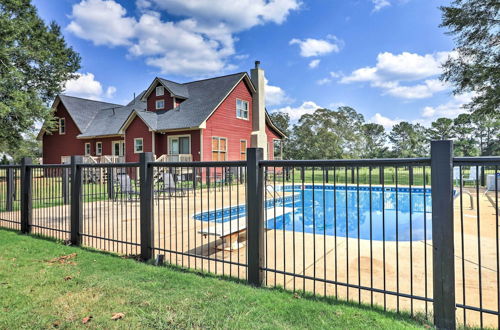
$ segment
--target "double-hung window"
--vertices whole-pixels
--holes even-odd
[[[236,114],[237,118],[244,119],[248,119],[249,109],[249,104],[248,102],[243,100],[237,99],[236,102]]]
[[[134,141],[134,153],[142,153],[144,149],[143,148],[143,138],[135,138]]]
[[[218,137],[213,137],[212,140],[212,160],[215,161],[224,161],[226,160],[227,148],[227,140],[226,138]]]

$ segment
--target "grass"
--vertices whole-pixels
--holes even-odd
[[[197,274],[171,267],[157,267],[112,255],[87,249],[66,246],[51,240],[21,235],[9,230],[0,229],[0,329],[21,328],[81,328],[89,326],[97,328],[288,328],[421,328],[429,326],[402,314],[397,314],[329,299],[297,296],[291,292],[275,289],[258,289],[230,280],[204,274]],[[64,263],[50,262],[55,258],[72,254],[78,254]],[[110,320],[114,313],[124,313],[124,318],[117,321]],[[82,319],[92,315],[90,322],[83,324]]]

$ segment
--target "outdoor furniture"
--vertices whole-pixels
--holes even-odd
[[[132,196],[139,196],[139,192],[137,191],[132,183],[132,181],[127,173],[120,173],[118,174],[117,175],[117,180],[120,191],[119,194],[122,195],[126,195],[130,201],[131,198],[132,200]],[[115,199],[116,199],[118,194],[115,194]]]
[[[481,177],[481,166],[478,166],[477,170],[476,171],[476,167],[470,167],[469,177],[462,176],[461,178],[460,173],[460,168],[458,167],[454,167],[453,170],[453,180],[455,183],[455,185],[460,185],[460,179],[464,185],[467,182],[472,182],[474,183],[478,181],[477,173],[479,173],[479,180]]]
[[[161,189],[153,191],[156,193],[165,193],[170,194],[168,195],[172,197],[181,196],[186,196],[186,192],[191,189],[189,188],[177,187],[176,184],[177,183],[173,174],[166,172],[162,172],[159,181],[163,182]]]

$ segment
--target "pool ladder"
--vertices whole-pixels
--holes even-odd
[[[267,185],[266,187],[266,191],[273,199],[276,196],[281,199],[282,197],[275,189],[273,185]]]

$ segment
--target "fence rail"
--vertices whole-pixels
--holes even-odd
[[[437,328],[455,328],[457,323],[485,327],[500,327],[500,294],[499,211],[500,157],[452,158],[452,147],[449,141],[433,142],[431,158],[395,159],[296,161],[262,159],[262,149],[247,149],[247,161],[217,162],[155,162],[151,153],[143,153],[137,163],[84,163],[81,157],[73,156],[69,165],[32,165],[29,159],[24,159],[21,165],[0,165],[0,226],[54,237],[71,242],[146,260],[155,258],[158,265],[163,262],[242,279],[253,285],[278,286],[296,292],[301,291],[383,307],[388,310],[405,311],[434,319]]]

